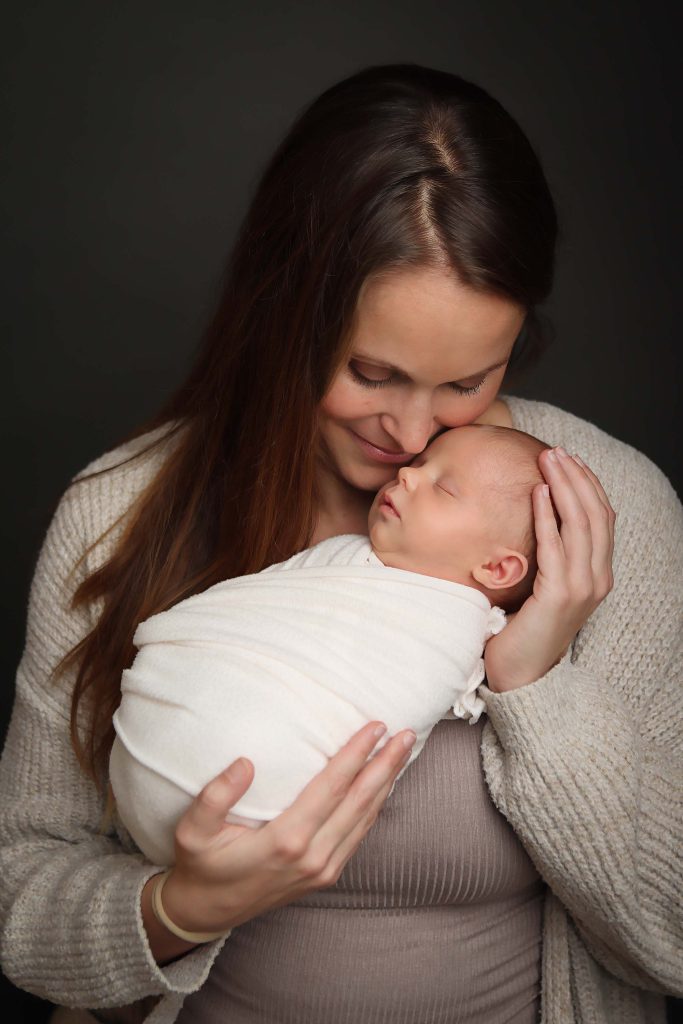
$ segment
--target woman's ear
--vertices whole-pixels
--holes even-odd
[[[512,587],[524,579],[528,571],[528,562],[525,556],[519,552],[509,549],[501,549],[487,562],[474,567],[471,571],[475,580],[490,590],[502,589]]]

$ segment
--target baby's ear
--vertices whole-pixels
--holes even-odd
[[[493,590],[512,587],[524,579],[528,571],[528,561],[524,555],[511,549],[503,549],[487,562],[476,566],[471,570],[474,579],[488,589]]]

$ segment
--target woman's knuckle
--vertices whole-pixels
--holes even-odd
[[[329,785],[330,794],[336,798],[343,797],[349,789],[351,781],[349,775],[338,769],[330,774]]]
[[[181,847],[185,847],[190,839],[191,833],[186,822],[182,819],[175,828],[175,840]]]
[[[311,879],[315,878],[317,879],[322,877],[327,867],[327,858],[322,858],[318,852],[313,854],[309,854],[303,858],[300,864],[300,869],[305,877]]]
[[[307,846],[305,839],[303,837],[292,832],[278,832],[274,838],[274,853],[282,860],[288,862],[293,862],[299,860],[305,853]]]
[[[595,588],[592,580],[582,580],[575,584],[574,591],[574,600],[581,605],[589,604],[595,600]]]
[[[190,853],[195,853],[198,848],[198,844],[196,840],[194,831],[189,823],[181,821],[177,826],[175,832],[175,840],[177,845],[183,852]]]
[[[367,785],[359,785],[352,790],[353,801],[353,805],[356,810],[363,813],[367,811],[373,800],[376,793],[375,789]]]
[[[366,831],[369,831],[375,823],[379,815],[379,808],[376,808],[372,813],[367,820],[366,825]]]
[[[601,600],[609,594],[613,587],[613,576],[610,574],[602,578],[599,584],[598,593]]]
[[[569,588],[564,584],[558,584],[555,589],[554,594],[554,605],[561,610],[565,610],[571,603],[571,594]]]
[[[337,882],[342,871],[333,866],[328,864],[320,873],[319,878],[320,887],[323,888],[333,885]]]
[[[203,788],[199,793],[198,800],[204,808],[210,811],[217,811],[222,809],[224,804],[224,789],[219,780],[214,780]]]

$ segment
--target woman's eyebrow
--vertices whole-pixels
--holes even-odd
[[[370,363],[390,370],[408,380],[412,379],[406,371],[396,365],[374,357],[364,353],[355,351],[351,358]],[[508,362],[508,358],[490,365],[483,369],[460,378],[460,380],[466,380],[482,378],[494,370],[499,368]],[[457,381],[453,381],[452,383],[457,383]]]

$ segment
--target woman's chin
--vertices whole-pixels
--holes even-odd
[[[344,475],[346,482],[358,490],[376,492],[396,477],[396,467],[388,465],[368,465],[355,462],[346,468]]]

